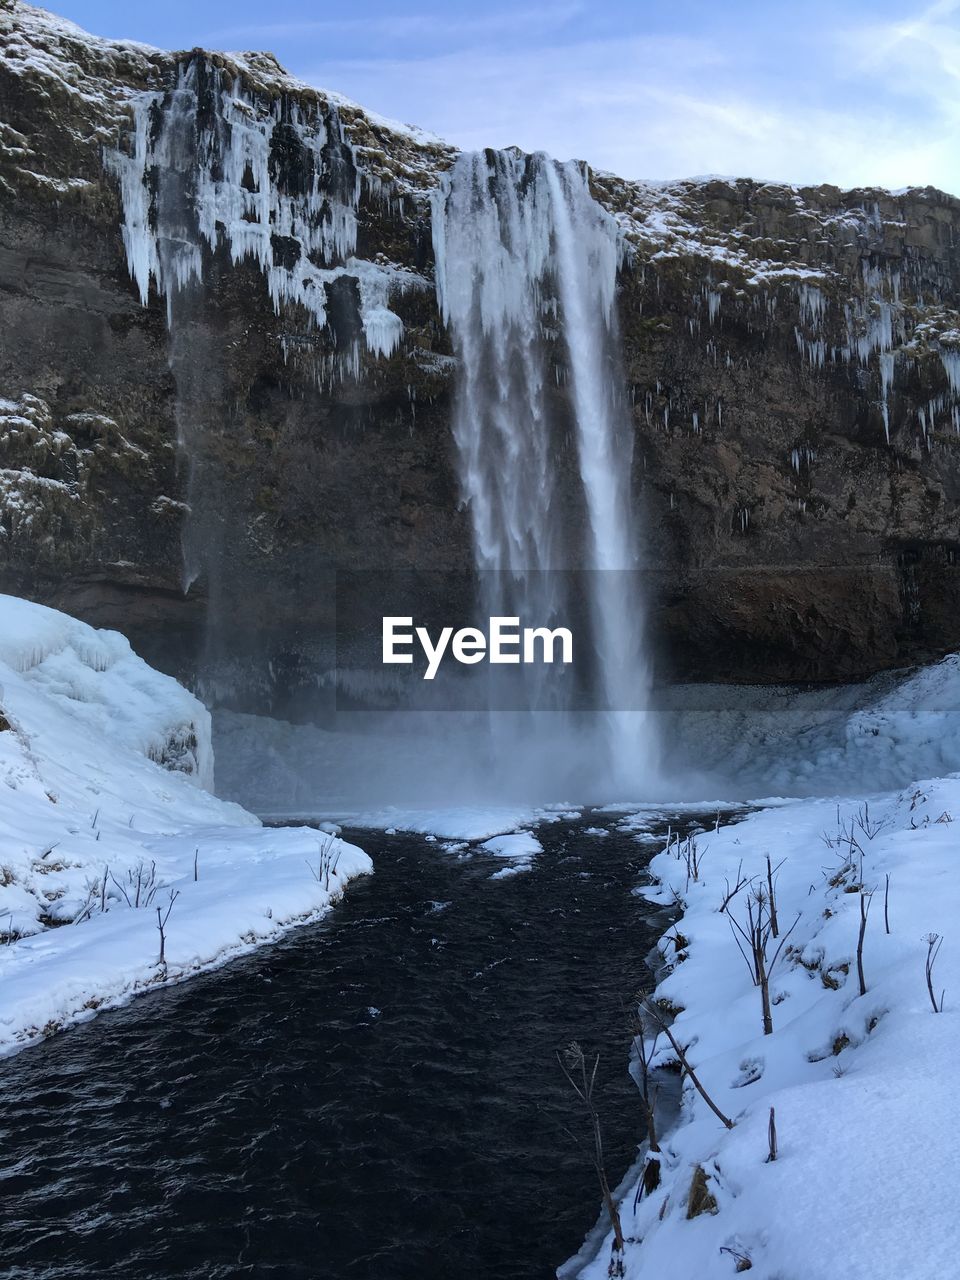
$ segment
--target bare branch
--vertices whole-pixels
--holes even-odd
[[[662,1016],[650,1000],[645,1000],[644,1007],[650,1015],[657,1023],[668,1039],[684,1071],[711,1110],[724,1125],[728,1129],[733,1129],[734,1123],[718,1107],[707,1092],[690,1064],[685,1052],[678,1043]]]
[[[889,899],[890,877],[888,872],[885,876],[884,909],[884,915],[885,931],[888,936],[891,932],[889,918]]]
[[[859,895],[860,909],[860,924],[857,948],[857,966],[860,996],[865,995],[867,990],[864,973],[863,960],[863,949],[868,915],[873,893],[865,893],[862,888]]]
[[[160,935],[160,950],[158,962],[159,966],[165,970],[166,963],[165,956],[165,929],[175,902],[179,895],[179,890],[171,890],[168,906],[164,914],[160,906],[156,908],[158,930]]]
[[[752,879],[742,878],[742,858],[737,868],[738,869],[736,881],[734,887],[730,888],[729,882],[725,877],[725,882],[726,892],[719,909],[719,913],[724,913],[728,905],[744,887],[752,883]]]
[[[938,1003],[933,984],[933,969],[943,940],[942,936],[932,932],[925,939],[928,945],[925,969],[927,987],[933,1010],[938,1013],[942,1012],[945,991],[942,992]]]
[[[593,1098],[599,1064],[599,1053],[595,1056],[592,1067],[588,1072],[586,1057],[580,1044],[574,1040],[564,1051],[562,1056],[558,1051],[558,1061],[565,1077],[586,1109],[592,1132],[594,1144],[594,1164],[603,1197],[610,1219],[614,1235],[614,1255],[621,1255],[625,1246],[618,1206],[613,1196],[606,1173],[601,1130],[599,1116]],[[622,1274],[622,1268],[618,1268],[613,1274]]]

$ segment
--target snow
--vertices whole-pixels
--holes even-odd
[[[542,846],[536,838],[528,832],[514,832],[489,839],[480,845],[480,851],[497,857],[509,860],[509,865],[492,874],[490,878],[496,880],[509,878],[532,869],[534,857],[542,851]]]
[[[678,260],[686,266],[692,261],[702,283],[693,282],[688,324],[691,335],[700,333],[703,312],[712,336],[705,344],[707,360],[717,362],[716,344],[728,313],[753,327],[753,311],[771,320],[780,299],[796,305],[799,321],[794,333],[800,360],[818,369],[830,365],[851,366],[849,376],[871,392],[888,445],[895,429],[906,439],[916,435],[927,449],[935,429],[960,433],[960,366],[956,359],[958,312],[931,302],[915,281],[902,280],[899,269],[862,252],[863,243],[901,244],[913,211],[891,209],[879,190],[844,193],[839,212],[823,206],[820,190],[725,179],[692,179],[662,183],[630,182],[608,174],[593,174],[602,201],[616,213],[626,259],[657,272]],[[711,195],[703,190],[704,181],[725,186],[734,204],[757,191],[789,210],[795,233],[778,241],[759,234],[751,219],[714,221],[703,216]],[[933,397],[915,423],[892,421],[895,385],[907,362],[928,354],[930,371],[939,362],[946,391]],[[851,285],[840,264],[852,255],[863,263],[859,285]],[[798,244],[818,245],[814,266],[798,259]],[[912,191],[899,194],[921,202],[930,194]]]
[[[402,808],[390,806],[384,809],[338,814],[344,826],[402,831],[458,841],[477,841],[512,831],[524,824],[531,824],[537,820],[538,810],[532,807],[467,806],[445,809]]]
[[[408,139],[422,147],[440,148],[449,153],[452,149],[449,143],[438,135],[417,125],[401,122],[366,108],[337,91],[325,90],[325,95],[341,109],[346,108],[362,113],[369,122],[380,129]],[[233,55],[239,61],[243,60],[244,54]]]
[[[682,785],[701,795],[725,795],[727,802],[768,797],[842,793],[849,795],[904,786],[917,776],[934,776],[960,771],[960,655],[950,655],[940,662],[908,674],[885,675],[863,685],[800,692],[787,689],[731,688],[704,685],[673,690],[673,706],[666,712],[667,734],[674,748],[667,773],[680,780],[692,758],[698,762],[699,776],[687,778]],[[705,800],[699,808],[715,812],[719,803]]]
[[[0,63],[11,73],[37,79],[52,96],[71,95],[79,117],[91,116],[93,127],[76,129],[73,140],[99,153],[101,143],[113,144],[128,118],[130,102],[144,84],[166,83],[191,53],[173,53],[131,40],[113,40],[92,35],[70,22],[19,0],[13,9],[0,6]],[[241,77],[257,96],[277,98],[283,94],[302,102],[321,101],[333,107],[344,119],[368,170],[364,178],[371,187],[377,183],[396,200],[436,182],[436,169],[450,162],[454,148],[428,132],[365,110],[341,94],[318,88],[287,73],[271,54],[248,52],[217,55],[217,63]],[[24,159],[33,155],[28,139],[0,121],[0,129],[16,146],[7,152]],[[85,181],[70,175],[56,180],[44,173],[43,180],[55,182],[58,191]]]
[[[720,1280],[734,1274],[733,1248],[762,1276],[833,1280],[839,1264],[849,1280],[951,1274],[956,1246],[953,1170],[957,1106],[953,1084],[959,1037],[960,947],[952,933],[960,912],[954,820],[960,817],[960,776],[918,782],[902,790],[853,799],[808,799],[754,813],[742,821],[698,836],[699,877],[693,881],[682,844],[655,856],[644,893],[655,903],[682,902],[682,915],[658,944],[669,970],[655,994],[679,1011],[671,1029],[712,1099],[735,1126],[727,1131],[687,1080],[679,1123],[662,1141],[662,1183],[635,1208],[632,1187],[621,1204],[628,1278],[670,1273]],[[747,887],[720,913],[721,901],[741,877],[765,882],[767,854],[772,859],[781,936],[793,929],[771,978],[773,1034],[762,1034],[760,994],[734,941],[728,915],[745,922]],[[704,1168],[717,1211],[687,1219],[687,1196],[696,1166]],[[934,1013],[924,975],[930,933],[946,936],[933,973],[936,998],[946,989],[944,1012]],[[862,889],[871,894],[863,954],[866,994],[860,995],[856,959]],[[778,1159],[767,1164],[769,1108],[775,1109]],[[607,1277],[607,1249],[580,1273],[591,1280]],[[661,1034],[660,1062],[674,1056]],[[885,924],[884,893],[889,878],[888,933]]]
[[[38,734],[44,744],[57,735],[57,715],[48,716],[53,709],[69,717],[66,729],[80,731],[76,744],[81,754],[88,739],[109,736],[111,744],[168,765],[207,788],[214,786],[210,715],[203,706],[174,681],[150,668],[132,652],[128,641],[117,632],[99,631],[62,613],[9,595],[0,597],[0,672],[10,670],[0,676],[4,708],[8,717],[17,715],[18,688],[41,697],[29,705],[27,731],[33,749]]]
[[[538,840],[528,832],[516,832],[495,837],[486,841],[481,845],[482,849],[499,857],[514,858],[526,858],[542,851],[542,847]]]
[[[54,610],[0,595],[0,1052],[8,1052],[165,982],[177,982],[324,913],[349,879],[372,868],[366,854],[330,834],[304,828],[264,829],[252,814],[209,793],[213,772],[209,713],[191,694],[141,661],[116,632],[99,631]],[[175,895],[166,928],[165,963],[159,964],[157,906],[165,912]]]
[[[504,880],[524,873],[530,870],[532,866],[532,861],[525,859],[519,859],[491,874],[490,880]]]

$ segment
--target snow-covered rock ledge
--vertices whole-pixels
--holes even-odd
[[[265,829],[253,815],[208,793],[213,769],[209,716],[204,707],[175,681],[146,666],[120,634],[96,630],[62,614],[9,596],[0,596],[0,1053],[10,1052],[158,985],[183,980],[324,913],[350,879],[373,869],[362,850],[309,828]],[[162,962],[157,912],[165,923]]]
[[[686,1077],[680,1120],[662,1141],[660,1185],[643,1195],[633,1188],[620,1205],[626,1250],[619,1267],[607,1247],[581,1274],[594,1280],[618,1273],[637,1280],[658,1275],[722,1280],[748,1270],[766,1280],[874,1280],[956,1273],[955,1187],[960,990],[960,778],[954,774],[866,800],[806,800],[757,812],[741,822],[700,836],[695,850],[675,844],[655,857],[651,869],[656,884],[644,891],[656,902],[679,901],[683,915],[659,943],[671,971],[655,992],[663,1007],[678,1010],[671,1031],[713,1103],[732,1126],[727,1129]],[[766,939],[772,1033],[764,1035],[761,990],[754,980],[751,947],[731,919],[749,934],[748,903],[770,923],[755,891],[767,893],[767,855],[772,861],[779,937]],[[661,1031],[657,1052],[661,1065],[677,1059]],[[866,919],[862,949],[863,994],[858,967],[862,903]],[[770,1109],[774,1111],[777,1159],[770,1160]],[[930,991],[925,970],[931,947],[935,957]]]

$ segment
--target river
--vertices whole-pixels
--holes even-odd
[[[422,837],[345,831],[374,857],[376,874],[353,885],[330,917],[187,984],[152,994],[0,1064],[0,1184],[5,1202],[4,1275],[9,1279],[224,1280],[242,1276],[313,1280],[544,1280],[580,1246],[601,1208],[584,1119],[555,1057],[572,1038],[601,1055],[598,1092],[611,1182],[619,1181],[635,1157],[643,1122],[628,1067],[630,997],[652,978],[644,959],[669,919],[633,892],[656,845],[619,828],[617,816],[586,814],[539,828],[543,851],[524,874],[492,880],[502,861],[484,855],[450,852]],[[666,831],[666,817],[650,820],[653,832]]]

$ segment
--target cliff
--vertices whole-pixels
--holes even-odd
[[[290,78],[269,54],[176,53],[97,39],[27,4],[0,5],[0,586],[127,632],[151,660],[179,675],[201,672],[224,695],[278,705],[274,689],[311,682],[322,652],[331,568],[463,568],[473,562],[450,441],[454,359],[435,304],[430,196],[456,152],[436,138],[393,124]],[[651,574],[651,631],[662,678],[840,680],[941,654],[960,643],[957,506],[960,483],[960,201],[935,190],[847,191],[711,178],[655,186],[593,173],[592,191],[623,229],[619,304],[625,368],[636,432],[634,484]],[[551,392],[562,417],[563,377]]]

